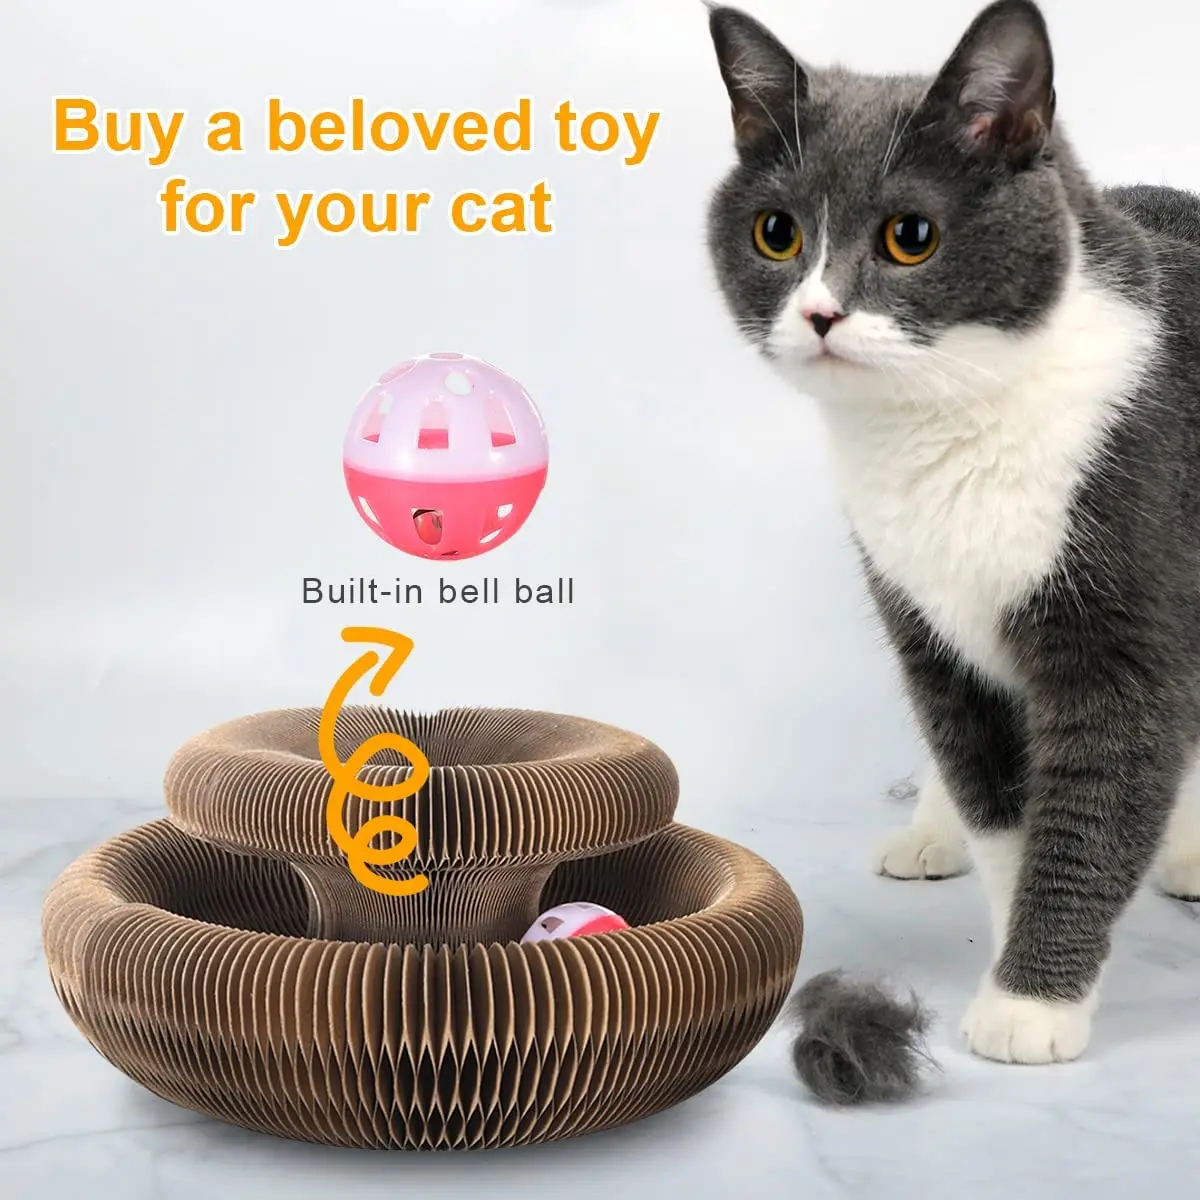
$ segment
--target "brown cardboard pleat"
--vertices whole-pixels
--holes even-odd
[[[670,823],[679,792],[674,765],[656,745],[634,734],[582,718],[519,710],[455,709],[428,715],[403,714],[383,707],[350,707],[340,713],[335,743],[342,761],[369,737],[389,731],[413,740],[431,762],[431,777],[418,794],[403,801],[375,803],[351,795],[344,804],[343,821],[351,838],[370,819],[383,815],[403,818],[417,828],[417,850],[400,865],[373,868],[380,876],[397,880],[425,874],[431,884],[416,896],[391,897],[366,888],[351,875],[328,830],[325,809],[331,781],[317,749],[318,708],[265,712],[228,722],[190,740],[173,758],[166,771],[165,792],[171,819],[188,834],[231,848],[288,860],[305,881],[308,893],[308,935],[342,940],[429,941],[502,941],[520,936],[538,915],[541,892],[552,869],[563,860],[632,845]],[[406,781],[412,768],[396,751],[384,750],[359,774],[362,781],[382,788]],[[379,835],[374,844],[381,849],[395,844],[393,834]]]
[[[766,862],[739,846],[672,822],[678,790],[674,768],[658,748],[632,734],[575,718],[516,711],[454,710],[425,718],[367,707],[347,710],[338,734],[341,758],[381,729],[410,736],[432,761],[431,777],[418,794],[394,806],[346,803],[349,830],[389,808],[418,827],[419,841],[409,871],[429,874],[429,895],[391,898],[369,892],[353,879],[323,824],[330,779],[316,753],[317,710],[292,710],[234,721],[189,742],[173,759],[165,784],[171,818],[135,828],[81,857],[59,877],[45,900],[43,936],[51,977],[67,1012],[96,1048],[126,1074],[171,1101],[256,1130],[333,1145],[425,1149],[484,1148],[568,1137],[637,1119],[691,1096],[737,1065],[773,1023],[795,976],[802,940],[801,910],[789,886]],[[589,900],[622,912],[632,928],[609,934],[530,944],[516,941],[538,911],[569,900]],[[407,764],[383,755],[362,776],[383,783],[407,776]]]

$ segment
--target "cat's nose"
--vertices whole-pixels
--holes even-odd
[[[845,314],[832,310],[808,311],[804,313],[819,337],[824,338],[835,323],[843,318]]]

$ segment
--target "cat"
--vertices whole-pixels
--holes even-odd
[[[709,5],[709,25],[731,106],[736,162],[710,200],[707,243],[719,288],[740,332],[794,388],[817,402],[867,586],[898,663],[931,760],[912,823],[877,855],[876,869],[903,877],[958,875],[972,862],[988,897],[994,955],[961,1024],[970,1051],[1001,1062],[1070,1061],[1086,1050],[1114,924],[1158,858],[1162,885],[1179,898],[1200,898],[1200,197],[1161,186],[1099,187],[1088,178],[1058,119],[1051,43],[1044,15],[1032,0],[999,0],[981,11],[935,76],[873,76],[804,64],[758,21],[732,7]]]

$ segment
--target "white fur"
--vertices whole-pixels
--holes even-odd
[[[824,281],[824,275],[828,262],[828,235],[823,229],[820,238],[820,248],[816,264],[804,278],[798,287],[792,302],[803,318],[805,314],[814,312],[830,316],[840,311],[840,305]]]
[[[992,929],[993,959],[998,958],[1004,946],[1025,843],[1024,828],[1019,828],[987,834],[969,833],[968,838],[971,859],[980,878],[987,902]]]
[[[1146,314],[1074,270],[1050,319],[1032,334],[1014,335],[979,325],[948,330],[931,349],[912,342],[889,316],[854,311],[830,330],[824,346],[801,313],[807,291],[821,282],[814,270],[778,318],[768,344],[776,365],[797,388],[817,398],[826,416],[843,497],[853,527],[882,575],[914,598],[942,637],[988,677],[1015,686],[1017,672],[996,635],[998,618],[1007,607],[1018,603],[1049,575],[1066,544],[1070,501],[1082,477],[1101,451],[1104,435],[1126,408],[1126,398],[1153,351],[1155,329]]]
[[[876,873],[898,879],[940,879],[960,875],[969,870],[970,862],[963,826],[935,764],[931,763],[924,783],[921,788],[910,825],[892,832],[876,847],[873,864]]]
[[[1081,1002],[1048,1002],[1007,993],[988,978],[982,985],[966,1011],[961,1028],[970,1050],[982,1057],[1008,1063],[1040,1064],[1071,1061],[1081,1055],[1088,1043],[1097,999],[1097,988]]]

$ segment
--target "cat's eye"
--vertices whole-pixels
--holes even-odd
[[[781,211],[768,211],[758,214],[754,226],[754,239],[757,250],[766,257],[776,261],[785,261],[796,257],[803,247],[803,235],[799,225],[790,215]]]
[[[880,249],[884,256],[896,264],[908,266],[918,265],[929,259],[937,249],[940,241],[940,235],[937,225],[930,219],[918,214],[909,213],[891,217],[883,225],[880,238]]]

